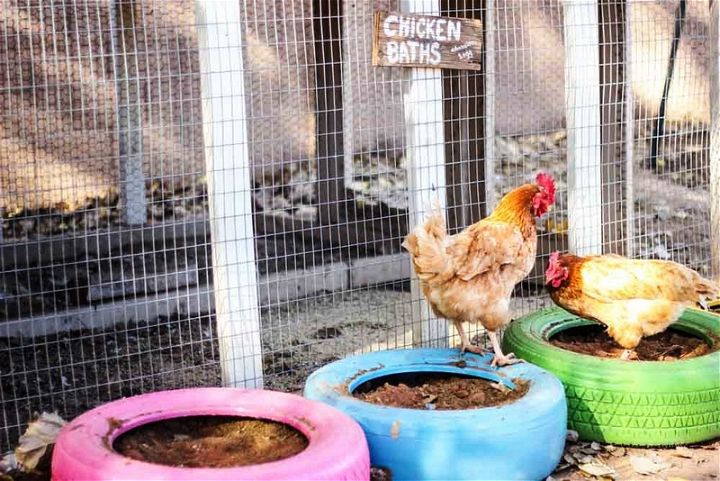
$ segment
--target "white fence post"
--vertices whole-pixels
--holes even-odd
[[[262,387],[261,327],[258,301],[253,224],[245,90],[244,81],[240,7],[238,1],[214,0],[196,0],[200,60],[204,135],[213,259],[213,283],[223,382],[224,386]]]
[[[495,59],[495,0],[485,0],[484,23],[485,63],[484,81],[485,111],[484,125],[485,189],[486,212],[490,213],[495,207],[497,202],[495,190],[495,74],[496,70]]]
[[[411,229],[424,219],[431,204],[438,201],[445,215],[446,197],[442,78],[441,69],[413,68],[408,70],[408,85],[404,97],[404,111],[407,130],[407,142],[409,202],[409,223]],[[424,299],[413,270],[411,285],[413,301],[413,344],[418,345],[440,347],[447,346],[448,327],[446,321],[435,317]],[[440,0],[402,0],[401,12],[434,15],[440,15]]]
[[[710,235],[712,266],[712,275],[720,279],[720,4],[719,0],[712,0],[710,4],[710,98],[711,117],[710,138],[710,174],[711,208],[710,216],[711,228],[711,237]]]
[[[361,28],[348,28],[351,23],[356,27],[356,21],[352,16],[357,15],[358,9],[362,14],[364,9],[361,5],[345,0],[341,6],[343,19],[342,38],[342,117],[343,121],[342,130],[343,139],[344,177],[345,186],[352,186],[354,174],[354,127],[360,127],[355,116],[356,110],[361,99],[355,99],[353,93],[353,81],[352,74],[359,67],[356,52],[358,40],[357,35],[360,34],[364,35]],[[368,65],[366,68],[375,68]]]
[[[597,0],[564,0],[565,61],[567,138],[569,247],[572,252],[581,255],[600,253],[602,249],[602,199],[600,92],[598,9]]]

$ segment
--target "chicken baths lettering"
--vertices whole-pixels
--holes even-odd
[[[401,14],[396,12],[376,11],[374,25],[372,63],[377,66],[399,66],[480,70],[482,66],[482,21],[477,19],[440,17],[436,16]]]

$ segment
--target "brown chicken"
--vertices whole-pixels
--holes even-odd
[[[545,275],[550,296],[557,305],[578,316],[599,322],[606,326],[608,334],[626,350],[621,354],[621,359],[629,359],[634,356],[634,350],[644,336],[648,336],[662,332],[679,318],[686,306],[705,305],[705,300],[717,297],[720,291],[717,283],[703,278],[696,272],[675,262],[659,260],[633,260],[612,254],[582,257],[554,252],[551,256]]]
[[[492,214],[455,235],[447,235],[444,217],[440,212],[435,212],[404,239],[403,246],[409,251],[424,295],[436,316],[453,321],[461,339],[461,351],[482,352],[480,348],[471,345],[461,323],[465,322],[480,323],[486,328],[494,349],[493,365],[504,365],[514,363],[513,354],[503,355],[495,332],[510,322],[509,302],[515,285],[525,278],[533,268],[537,246],[535,219],[547,212],[555,200],[555,183],[551,176],[541,173],[536,176],[536,183],[520,186],[503,197]]]

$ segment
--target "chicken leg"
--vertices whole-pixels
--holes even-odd
[[[484,350],[477,346],[472,345],[469,340],[467,335],[463,328],[462,323],[458,322],[454,322],[455,327],[461,339],[460,354],[462,354],[466,351],[477,354],[483,354]]]
[[[523,360],[515,358],[514,353],[503,354],[496,333],[488,330],[488,335],[490,338],[493,348],[494,352],[494,356],[491,365],[492,367],[510,365],[515,364],[519,362],[523,362]]]

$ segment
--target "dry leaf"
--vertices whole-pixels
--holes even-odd
[[[595,451],[599,451],[601,449],[601,445],[598,443],[593,441],[590,445],[590,448]]]
[[[567,441],[574,443],[578,441],[579,437],[579,435],[577,431],[571,430],[567,430],[566,437]]]
[[[509,388],[502,383],[500,382],[496,382],[498,383],[490,383],[490,386],[498,390],[503,393],[509,391]]]
[[[611,467],[604,464],[598,463],[591,463],[579,465],[579,469],[588,474],[598,477],[613,477],[615,474],[615,470]]]
[[[654,474],[662,470],[666,469],[669,465],[654,462],[654,461],[646,457],[634,456],[630,456],[630,463],[633,469],[637,473],[646,475],[650,474]]]
[[[577,465],[577,462],[573,456],[569,454],[565,454],[564,453],[563,458],[568,464],[573,465]]]
[[[430,404],[434,402],[438,397],[439,396],[432,394],[434,395],[429,395],[422,401],[426,404]]]
[[[580,455],[574,455],[577,460],[579,464],[590,464],[594,462],[595,458],[589,455],[582,454]]]
[[[0,473],[8,473],[17,470],[18,466],[16,457],[14,452],[7,452],[0,460]]]
[[[690,449],[686,447],[682,446],[678,446],[674,449],[676,450],[670,454],[678,457],[687,458],[693,458],[693,451]]]
[[[685,478],[674,477],[670,477],[665,481],[691,481]]]
[[[30,423],[26,431],[19,439],[15,452],[18,465],[23,471],[30,472],[34,471],[48,456],[61,429],[66,423],[61,417],[54,413],[49,413],[43,412],[38,418]]]
[[[621,457],[625,455],[626,453],[626,449],[623,447],[617,447],[612,451],[610,451],[610,454],[613,456],[617,457]]]

